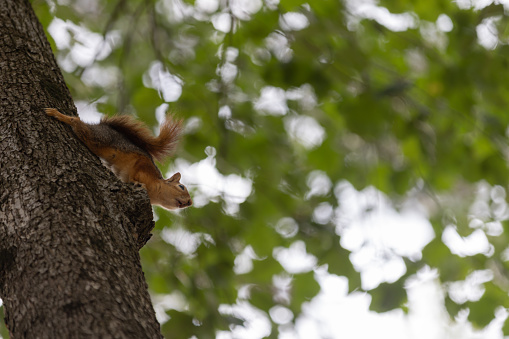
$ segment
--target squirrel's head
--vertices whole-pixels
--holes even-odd
[[[180,209],[188,207],[192,205],[192,200],[187,189],[184,185],[180,183],[181,175],[177,171],[171,178],[164,180],[160,188],[159,201],[155,204],[159,205],[164,208],[172,210],[173,209]]]

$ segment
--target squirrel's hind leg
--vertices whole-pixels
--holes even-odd
[[[89,125],[81,121],[79,117],[73,117],[62,114],[57,109],[53,108],[45,108],[44,110],[47,115],[56,118],[56,119],[69,125],[72,127],[73,131],[80,140],[85,143],[90,150],[99,156],[94,146],[91,129],[90,129]]]
[[[79,121],[79,118],[75,118],[65,115],[61,113],[56,109],[52,108],[45,108],[44,110],[47,115],[55,118],[60,121],[70,125],[72,125],[73,119],[78,119]]]

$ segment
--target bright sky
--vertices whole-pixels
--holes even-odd
[[[368,339],[414,339],[469,338],[502,339],[501,326],[508,313],[501,309],[488,327],[479,333],[471,329],[464,313],[451,322],[444,307],[444,288],[437,283],[437,271],[425,268],[407,283],[408,303],[408,315],[399,310],[381,314],[369,311],[370,297],[366,293],[358,292],[348,294],[348,279],[328,274],[325,267],[315,267],[316,259],[307,253],[305,243],[297,241],[289,249],[275,248],[273,255],[289,273],[308,272],[312,269],[321,287],[320,294],[303,305],[303,312],[295,322],[295,328],[289,325],[294,318],[290,310],[280,306],[273,308],[268,315],[253,308],[245,300],[248,290],[241,291],[237,305],[223,305],[221,312],[242,315],[247,321],[245,327],[236,326],[231,332],[217,333],[217,339],[262,338],[270,333],[269,317],[278,324],[282,339],[345,338]],[[424,206],[411,197],[401,210],[396,211],[387,197],[372,187],[357,192],[347,181],[332,183],[324,172],[315,171],[307,179],[309,187],[308,197],[333,192],[341,207],[335,210],[330,205],[322,204],[315,210],[314,220],[322,224],[334,220],[343,247],[352,252],[350,259],[361,275],[363,288],[371,289],[383,282],[393,282],[403,275],[406,269],[401,256],[419,259],[423,247],[435,237]],[[252,178],[248,175],[223,175],[216,168],[216,149],[208,146],[199,162],[191,163],[183,159],[176,159],[169,174],[178,171],[185,173],[181,181],[192,189],[196,209],[212,201],[224,200],[224,213],[234,216],[252,191]],[[301,87],[286,91],[280,88],[268,86],[262,89],[259,97],[253,104],[259,114],[282,116],[289,138],[309,149],[319,146],[326,136],[323,128],[313,117],[289,111],[287,101],[297,101],[303,112],[313,108],[317,103],[312,87],[304,83]],[[118,40],[118,32],[110,32],[104,41],[101,36],[71,22],[55,18],[48,29],[58,48],[70,51],[61,55],[58,60],[61,67],[70,73],[78,66],[89,66],[96,59],[103,59],[111,52]],[[373,0],[346,0],[350,14],[348,25],[354,28],[362,18],[370,18],[396,32],[417,26],[416,17],[410,13],[392,14]],[[501,232],[501,226],[495,223],[486,229],[480,227],[467,238],[462,238],[452,225],[446,228],[442,240],[457,255],[490,254],[491,249],[485,234]],[[172,74],[160,62],[154,62],[147,71],[143,79],[145,86],[156,89],[167,103],[175,101],[181,96],[183,80]],[[180,227],[163,229],[162,238],[183,253],[191,256],[201,241],[214,241],[206,235],[190,233]],[[176,0],[165,0],[163,8],[176,21],[201,13],[215,13],[219,0],[196,0],[195,7]],[[452,296],[459,301],[474,300],[482,295],[482,283],[491,279],[489,272],[475,272],[464,281],[449,287]],[[154,303],[159,322],[169,321],[164,310],[172,308],[180,310],[185,308],[185,299],[176,291],[169,295],[154,296]],[[91,65],[83,75],[83,82],[107,86],[114,85],[118,70]],[[437,44],[442,44],[441,36],[452,29],[453,23],[447,15],[441,14],[436,23],[431,23],[421,33]],[[287,39],[282,34],[272,34],[266,40],[266,47],[280,60],[288,60],[293,56]],[[262,0],[231,0],[232,12],[245,20],[262,7]],[[480,22],[477,31],[480,44],[486,48],[493,48],[499,43],[491,20]],[[287,30],[302,30],[310,24],[301,13],[286,13],[280,17],[280,25]],[[227,61],[218,72],[225,82],[233,81],[238,71],[234,63],[239,51],[231,47],[226,54]],[[257,254],[248,246],[235,261],[235,269],[238,275],[249,271]],[[91,122],[98,121],[101,116],[93,104],[77,102],[78,110],[84,121]],[[292,237],[298,226],[292,218],[284,218],[275,227],[283,236]],[[231,28],[228,14],[213,14],[211,20],[216,30],[227,33]],[[478,205],[482,207],[483,197],[501,189],[480,183]],[[456,3],[461,7],[488,5],[491,1],[460,0]],[[227,127],[241,133],[249,133],[249,127],[232,120]],[[201,126],[201,120],[191,116],[186,127],[188,134]],[[274,284],[281,287],[288,286],[291,276],[275,277]],[[231,117],[231,109],[224,105],[217,114],[224,118]],[[162,105],[156,112],[160,122],[168,105]],[[265,1],[268,7],[278,4],[278,0]],[[188,53],[194,53],[190,44]],[[370,205],[370,213],[364,212]]]
[[[408,315],[399,310],[381,314],[369,311],[370,296],[362,292],[348,293],[348,279],[329,274],[324,267],[316,267],[316,258],[306,252],[305,242],[297,241],[288,248],[276,248],[272,254],[290,274],[314,271],[321,288],[320,294],[303,306],[303,313],[296,321],[296,327],[287,325],[294,319],[291,311],[279,306],[267,315],[247,304],[247,294],[240,293],[237,305],[223,305],[221,311],[226,314],[233,313],[247,320],[245,327],[237,326],[230,332],[219,332],[217,337],[222,339],[245,338],[263,338],[270,333],[270,318],[280,326],[281,339],[336,338],[381,339],[385,338],[398,339],[427,338],[502,339],[501,328],[507,314],[501,309],[491,324],[484,331],[474,331],[464,317],[451,322],[443,304],[444,291],[437,281],[437,272],[427,268],[407,283],[408,303]],[[363,289],[375,288],[382,282],[394,282],[407,271],[401,256],[420,260],[422,248],[436,236],[428,220],[426,207],[412,194],[397,212],[384,194],[372,187],[357,191],[347,180],[333,184],[324,172],[314,171],[307,178],[309,189],[306,197],[326,195],[332,191],[341,206],[335,210],[329,205],[320,205],[314,212],[315,221],[325,223],[335,220],[337,233],[341,235],[341,245],[352,252],[350,259],[361,275]],[[225,213],[235,215],[239,207],[251,193],[252,181],[248,176],[222,175],[216,168],[215,149],[209,146],[204,152],[203,159],[193,164],[178,157],[166,177],[177,171],[184,173],[183,182],[193,189],[193,198],[197,208],[212,201],[223,200]],[[462,256],[479,253],[490,254],[491,250],[485,233],[496,235],[502,227],[496,223],[483,228],[474,222],[471,226],[478,229],[468,237],[462,238],[452,225],[446,228],[442,239],[452,252]],[[202,241],[214,243],[208,234],[192,233],[176,225],[163,230],[162,238],[184,254],[192,255]],[[458,301],[477,300],[482,294],[482,283],[492,279],[487,272],[477,272],[466,280],[450,287],[450,292]],[[185,299],[176,291],[169,295],[154,296],[154,303],[159,322],[169,321],[165,311],[169,309],[185,309]],[[488,199],[498,195],[504,202],[501,187],[493,187],[481,182],[478,191],[478,197],[472,207],[472,213],[482,213],[484,204]],[[257,255],[248,247],[237,257],[234,270],[239,274],[249,272]],[[276,227],[277,231],[290,238],[295,234],[298,226],[292,218],[283,218]],[[87,121],[99,121],[100,114],[83,103],[77,103],[82,118]],[[310,124],[309,139],[301,142],[311,147],[321,142],[323,130]],[[288,284],[291,278],[281,277],[273,283],[280,286]],[[163,106],[156,113],[160,122],[167,107]],[[188,129],[199,128],[201,122],[192,120]]]

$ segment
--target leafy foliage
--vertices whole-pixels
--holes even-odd
[[[162,106],[190,121],[175,165],[162,164],[164,169],[179,168],[178,164],[211,164],[225,180],[223,185],[237,186],[241,177],[252,183],[248,198],[231,196],[231,190],[189,185],[199,206],[177,215],[156,208],[157,222],[154,237],[141,253],[146,279],[154,296],[171,295],[179,300],[166,308],[162,329],[165,337],[207,337],[245,324],[241,316],[221,311],[221,306],[248,302],[267,315],[276,304],[288,307],[297,319],[303,305],[321,290],[311,269],[291,272],[274,253],[302,241],[307,253],[317,258],[315,266],[326,265],[328,272],[348,277],[350,290],[362,289],[358,268],[353,266],[350,253],[341,243],[339,184],[345,180],[359,191],[372,185],[389,197],[396,209],[411,195],[431,201],[428,213],[436,236],[422,251],[422,258],[404,257],[406,272],[395,282],[386,282],[371,290],[373,310],[382,311],[406,306],[405,281],[425,266],[436,269],[447,292],[447,283],[465,280],[474,271],[491,269],[494,273],[480,298],[462,303],[447,296],[446,306],[452,317],[467,307],[470,321],[481,328],[490,323],[498,306],[508,307],[506,233],[489,232],[489,223],[501,223],[506,230],[507,146],[508,104],[507,9],[499,4],[477,9],[443,0],[431,2],[385,1],[362,12],[352,1],[252,1],[239,8],[238,1],[219,2],[210,8],[197,1],[108,1],[82,2],[75,0],[64,6],[51,1],[32,3],[45,27],[60,23],[59,32],[67,34],[67,43],[59,42],[54,33],[52,43],[75,99],[110,115],[116,112],[133,113],[152,127],[157,124],[155,112]],[[443,234],[450,225],[465,239],[478,229],[489,237],[491,253],[459,254],[445,244]],[[480,212],[471,212],[481,186],[488,191]],[[320,185],[311,179],[322,173],[331,184]],[[189,173],[182,172],[184,182],[193,183]],[[287,282],[286,289],[274,282],[279,279]],[[89,38],[101,41],[91,49]],[[278,333],[273,322],[271,334]]]

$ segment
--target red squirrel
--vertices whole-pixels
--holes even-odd
[[[160,171],[155,164],[153,158],[161,161],[175,150],[182,132],[182,120],[173,120],[169,115],[161,126],[159,136],[155,138],[146,127],[129,116],[104,117],[99,124],[88,124],[83,122],[77,117],[71,117],[63,114],[53,108],[44,108],[46,114],[59,120],[71,126],[76,135],[93,153],[97,155],[108,168],[124,182],[140,183],[147,190],[151,203],[170,210],[192,206],[192,201],[186,187],[179,183],[181,176],[178,172],[168,179],[164,179]]]

